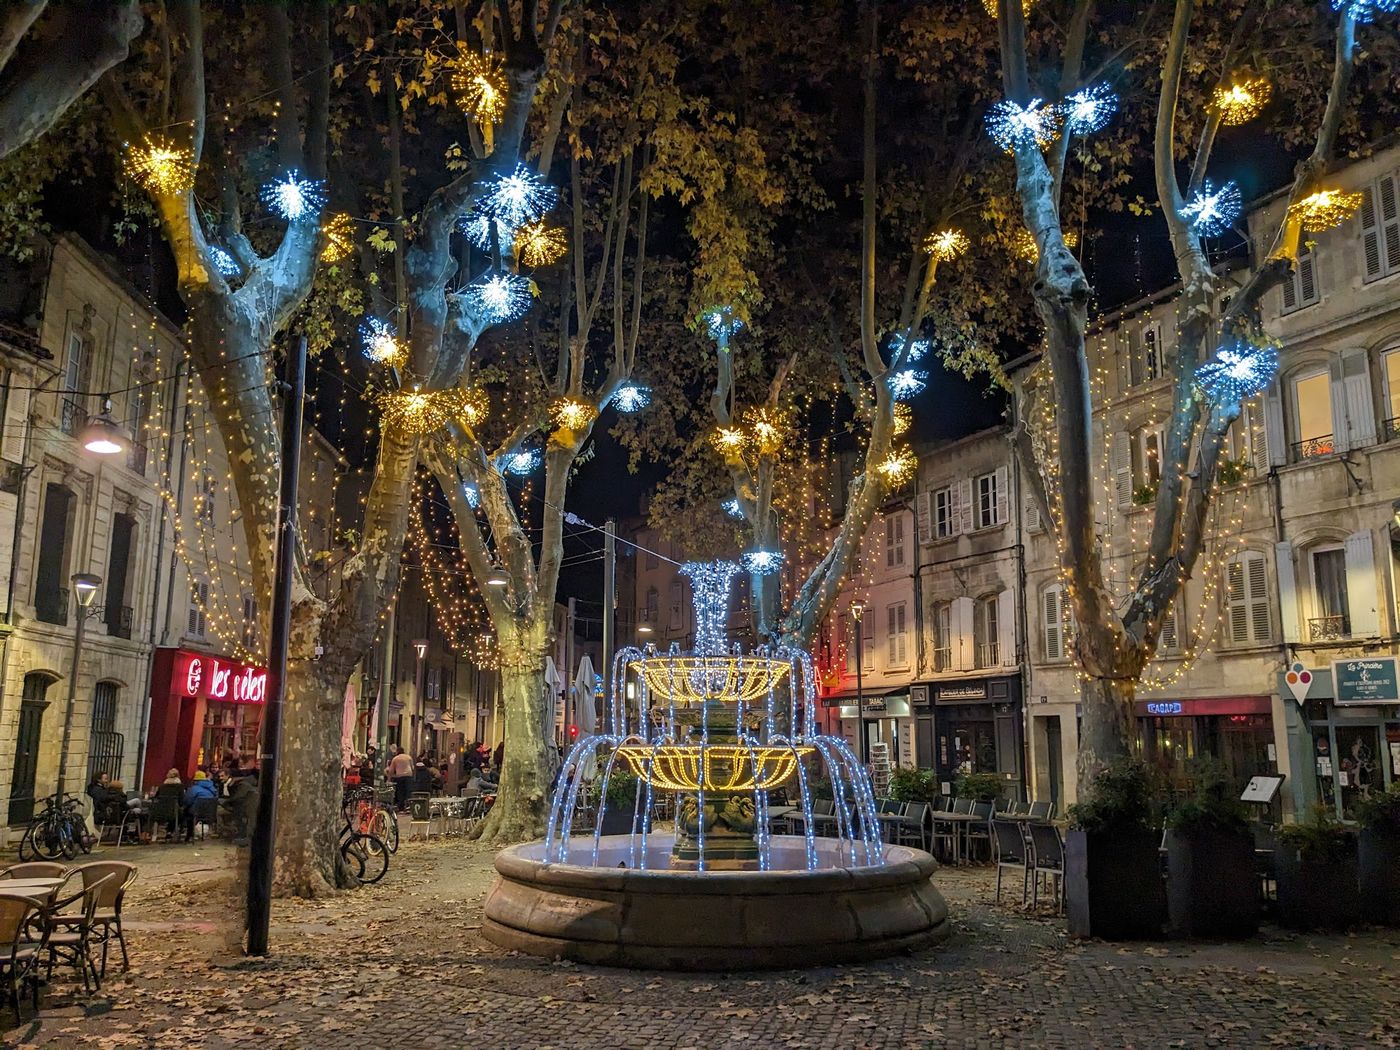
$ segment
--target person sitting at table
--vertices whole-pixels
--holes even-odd
[[[432,776],[427,765],[424,761],[420,760],[415,764],[411,787],[412,793],[425,793],[432,794]]]
[[[153,803],[168,814],[165,823],[166,839],[174,838],[181,816],[181,808],[185,793],[185,786],[178,769],[170,768],[165,779],[157,788],[152,797]]]
[[[218,789],[205,770],[197,770],[193,782],[184,793],[182,801],[182,822],[185,842],[191,842],[194,836],[195,814],[196,804],[203,800],[218,800]]]

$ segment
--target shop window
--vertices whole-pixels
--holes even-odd
[[[190,601],[187,620],[187,634],[194,638],[205,638],[207,631],[207,610],[209,598],[209,586],[207,582],[192,582],[190,590]]]
[[[1291,273],[1282,286],[1282,312],[1286,314],[1320,302],[1320,287],[1317,277],[1315,244],[1304,243],[1299,246],[1298,256]]]
[[[1044,656],[1047,661],[1057,661],[1067,659],[1070,654],[1072,617],[1063,585],[1056,582],[1042,591],[1042,632]]]
[[[1226,627],[1231,644],[1267,643],[1272,639],[1267,580],[1267,566],[1264,554],[1257,552],[1243,552],[1227,563],[1225,586],[1226,612]]]
[[[957,532],[957,519],[954,509],[953,496],[954,490],[952,486],[946,486],[932,493],[933,509],[933,518],[934,538],[939,539],[951,537]]]
[[[1295,377],[1292,382],[1294,436],[1293,457],[1295,461],[1331,455],[1336,451],[1330,380],[1327,370],[1318,370]]]
[[[998,613],[998,595],[992,595],[977,599],[974,614],[975,667],[979,669],[993,667],[1000,664]]]
[[[1006,468],[1002,467],[992,472],[977,477],[975,483],[977,529],[983,529],[1005,524],[1008,515],[1007,504],[1008,497]]]
[[[1400,271],[1400,191],[1395,174],[1387,174],[1365,189],[1362,204],[1358,214],[1364,265],[1364,280],[1369,282]]]
[[[1310,641],[1319,642],[1350,636],[1346,556],[1342,546],[1317,547],[1311,552],[1310,563],[1312,578],[1313,615],[1307,623]]]
[[[902,602],[887,607],[887,667],[906,667],[908,662],[907,645],[906,605]]]
[[[949,601],[935,603],[932,613],[933,635],[933,670],[937,672],[948,671],[951,667],[951,621],[952,607]]]
[[[885,562],[886,568],[895,568],[905,564],[904,519],[900,513],[888,515],[885,519]]]

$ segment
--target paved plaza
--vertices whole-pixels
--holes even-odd
[[[754,974],[669,974],[595,969],[506,954],[481,940],[482,900],[491,878],[489,851],[458,841],[404,844],[383,884],[319,903],[278,903],[273,933],[274,958],[251,964],[228,950],[234,919],[226,874],[236,855],[223,845],[122,849],[143,871],[129,899],[130,974],[113,967],[101,993],[86,1001],[59,972],[40,1016],[4,1033],[4,1046],[28,1047],[173,1048],[457,1047],[676,1050],[688,1047],[860,1048],[973,1047],[1393,1047],[1400,1039],[1400,931],[1369,931],[1350,936],[1298,936],[1271,928],[1247,945],[1069,943],[1058,920],[994,903],[987,869],[943,869],[937,879],[954,912],[955,936],[938,950],[852,967]]]

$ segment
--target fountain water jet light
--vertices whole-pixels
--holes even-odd
[[[603,734],[579,739],[562,767],[544,841],[509,848],[496,858],[498,879],[487,899],[485,935],[507,948],[579,961],[686,969],[769,967],[863,959],[941,941],[949,931],[946,905],[929,878],[935,864],[927,852],[883,843],[870,777],[844,739],[820,733],[815,669],[808,652],[767,646],[748,652],[728,641],[728,594],[739,564],[717,562],[682,566],[694,593],[696,645],[693,651],[628,648],[616,654]],[[780,790],[803,831],[798,835],[770,834],[773,795]],[[675,832],[653,826],[657,803],[670,795]],[[625,791],[608,790],[615,775],[631,773]],[[819,777],[832,796],[819,804],[813,793]],[[621,834],[603,833],[616,820]]]

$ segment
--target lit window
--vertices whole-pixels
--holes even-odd
[[[1282,286],[1283,313],[1289,313],[1320,301],[1320,290],[1316,272],[1316,255],[1315,246],[1307,243],[1300,245],[1297,260],[1291,273]]]
[[[1003,524],[1005,513],[1005,472],[1003,467],[994,472],[979,476],[976,480],[977,518],[977,529],[987,528]]]
[[[939,539],[951,537],[956,532],[956,521],[953,506],[953,490],[950,486],[937,490],[932,494],[934,519],[934,536]]]
[[[1296,377],[1292,383],[1295,432],[1294,450],[1296,460],[1331,455],[1335,449],[1329,373],[1323,370]]]
[[[902,566],[905,560],[904,541],[904,522],[901,514],[891,514],[885,518],[885,540],[886,568],[892,568]]]
[[[935,671],[947,671],[951,666],[951,602],[937,602],[933,608],[934,647],[933,652],[933,665]]]
[[[1345,549],[1338,546],[1313,549],[1311,556],[1314,614],[1309,620],[1309,634],[1312,641],[1319,642],[1350,636],[1349,605]]]

